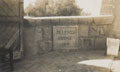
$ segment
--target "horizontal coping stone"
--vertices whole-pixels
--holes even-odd
[[[52,20],[50,21],[58,20],[59,22],[64,20],[68,20],[69,21],[73,19],[73,20],[76,19],[78,19],[75,21],[79,20],[78,21],[86,22],[87,20],[88,23],[93,22],[96,24],[112,24],[113,20],[113,16],[111,15],[103,15],[99,16],[62,16],[48,17],[25,17],[23,18],[29,21],[32,20],[38,21],[36,20]]]

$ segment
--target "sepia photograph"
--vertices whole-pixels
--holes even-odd
[[[120,72],[120,17],[120,0],[0,0],[0,72]]]

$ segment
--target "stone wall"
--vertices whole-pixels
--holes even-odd
[[[105,50],[106,48],[106,37],[108,37],[111,29],[111,25],[113,20],[113,17],[111,16],[107,16],[91,17],[71,16],[67,17],[35,17],[28,17],[28,18],[26,17],[24,21],[24,48],[26,48],[26,52],[27,56],[29,56],[33,55],[46,53],[50,51],[56,50],[57,49],[53,47],[57,44],[59,47],[60,40],[58,43],[54,43],[56,39],[54,39],[57,35],[54,34],[55,27],[61,27],[61,31],[63,28],[64,30],[66,29],[62,27],[68,27],[68,31],[70,26],[71,27],[77,26],[78,30],[77,33],[79,34],[76,36],[77,44],[76,49],[81,50]],[[69,49],[68,47],[67,49]]]

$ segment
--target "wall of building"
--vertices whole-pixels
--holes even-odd
[[[112,28],[111,37],[117,38],[120,38],[120,1],[119,0],[115,0],[114,7],[115,5],[114,11],[114,15],[113,13],[114,19]]]
[[[114,13],[114,8],[115,8],[114,4],[116,0],[102,0],[101,11],[100,10],[100,15],[113,15]]]
[[[12,37],[17,31],[19,31],[19,35],[20,34],[17,41],[15,42],[18,43],[14,46],[18,46],[16,48],[18,49],[16,49],[18,54],[18,52],[20,52],[21,47],[22,45],[21,46],[22,42],[22,37],[21,39],[22,35],[22,31],[21,27],[22,29],[23,14],[23,0],[0,0],[0,48],[5,46]],[[14,53],[16,54],[13,54],[17,57],[19,55],[15,53],[16,51]]]
[[[109,33],[111,29],[113,18],[112,16],[108,16],[90,17],[83,17],[77,16],[73,17],[69,16],[69,17],[37,17],[25,18],[24,23],[24,48],[26,48],[26,52],[27,56],[30,56],[38,54],[42,54],[46,53],[50,51],[56,50],[55,45],[58,45],[59,47],[59,44],[53,42],[57,42],[56,39],[53,39],[58,35],[54,34],[54,30],[57,29],[57,26],[62,28],[61,29],[61,30],[64,29],[63,26],[68,27],[68,28],[71,27],[77,26],[78,30],[77,33],[78,31],[77,37],[76,35],[78,41],[75,49],[78,50],[106,50],[106,38],[109,37]],[[69,50],[69,48],[65,48],[65,50]],[[59,50],[61,49],[56,49]]]

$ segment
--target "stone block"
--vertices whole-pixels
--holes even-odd
[[[78,28],[79,31],[78,32],[79,36],[88,36],[89,26],[88,24],[83,24],[79,25],[79,30]]]
[[[94,25],[90,26],[90,28],[89,35],[92,36],[96,37],[97,36],[106,36],[108,34],[107,31],[107,26],[105,25]]]
[[[24,32],[24,45],[26,49],[26,54],[27,56],[31,56],[36,54],[36,48],[34,44],[35,34],[35,27],[25,27]]]
[[[117,17],[114,23],[114,28],[113,26],[114,30],[119,30],[120,26],[120,21],[119,23],[120,17]]]
[[[106,38],[96,38],[95,41],[95,50],[106,50]]]
[[[70,18],[60,18],[59,21],[60,25],[72,24],[70,23],[72,22]]]
[[[54,48],[55,49],[77,49],[78,47],[78,26],[54,26],[53,29],[53,42],[54,46],[53,44]]]
[[[90,15],[89,17],[81,16],[82,17],[78,17],[78,24],[91,24],[93,21],[93,19]]]
[[[52,41],[42,41],[38,40],[37,43],[38,50],[38,54],[41,54],[46,53],[52,50]]]
[[[90,28],[89,35],[92,36],[98,36],[99,35],[98,31],[98,27],[95,25],[94,25],[90,26]]]
[[[60,25],[60,20],[58,19],[53,18],[53,20],[51,17],[51,24],[54,25]]]
[[[35,36],[35,40],[43,40],[43,31],[42,27],[38,27],[40,26],[36,27]]]
[[[94,38],[79,38],[79,41],[78,45],[80,50],[90,50],[94,49]]]
[[[112,24],[113,20],[113,16],[101,16],[97,17],[93,17],[95,24]]]
[[[78,18],[71,18],[71,24],[78,24]]]
[[[43,29],[43,39],[46,40],[52,40],[52,27],[50,26],[45,26]]]
[[[47,20],[46,18],[41,20],[41,24],[44,25],[44,26],[49,24],[50,25],[51,24],[51,20],[48,18]]]

